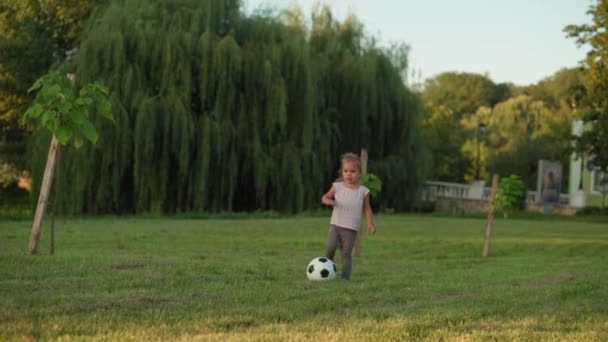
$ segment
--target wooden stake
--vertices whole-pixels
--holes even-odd
[[[490,203],[485,233],[484,242],[483,253],[483,257],[488,257],[489,249],[491,234],[495,211],[493,203],[496,196],[499,181],[499,177],[496,173],[493,177],[492,184],[490,199],[489,198]]]
[[[368,158],[367,151],[366,149],[362,149],[360,159],[361,157],[361,176],[363,176],[368,173],[367,172],[367,168]],[[360,256],[361,254],[361,245],[362,233],[363,229],[361,227],[358,232],[357,232],[354,249],[354,255],[356,256]]]
[[[32,226],[29,244],[29,250],[31,254],[37,253],[40,236],[42,222],[49,194],[55,166],[57,153],[59,145],[57,139],[53,136],[49,149],[42,184],[40,190],[38,201]]]
[[[55,247],[55,217],[59,203],[60,198],[59,197],[60,193],[59,189],[60,173],[60,146],[58,144],[56,154],[56,165],[54,175],[54,188],[55,186],[53,198],[51,219],[50,236],[50,255],[54,255]]]

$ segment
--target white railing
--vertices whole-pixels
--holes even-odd
[[[481,200],[485,201],[489,200],[491,193],[491,188],[483,186],[483,183],[478,182],[471,184],[466,184],[446,182],[430,181],[426,181],[423,193],[423,199],[429,201],[435,201],[438,197],[447,198],[460,199]],[[526,203],[537,203],[537,191],[528,191],[526,195]],[[559,203],[565,205],[569,204],[569,196],[566,194],[560,194]]]
[[[464,199],[469,197],[470,185],[456,183],[442,182],[436,182],[428,181],[424,183],[426,184],[425,190],[423,193],[423,198],[430,201],[434,200],[438,197],[459,198]]]

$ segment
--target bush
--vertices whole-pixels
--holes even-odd
[[[18,187],[16,182],[6,187],[0,186],[0,217],[8,217],[26,215],[31,213],[29,192]]]
[[[496,209],[502,211],[505,218],[515,209],[517,209],[519,204],[525,201],[526,189],[525,185],[520,176],[515,175],[511,175],[501,179],[499,185],[496,197],[493,203]]]
[[[361,179],[361,184],[368,188],[370,192],[371,197],[375,197],[381,192],[382,186],[382,182],[380,178],[372,173],[368,173],[364,175],[363,175]]]
[[[581,209],[576,212],[576,216],[608,216],[608,207],[603,208],[599,207],[591,206],[589,207],[585,207]]]
[[[18,187],[16,182],[8,186],[4,187],[0,186],[0,206],[10,206],[29,207],[29,192]]]

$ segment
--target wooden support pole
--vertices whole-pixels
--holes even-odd
[[[492,228],[495,212],[493,203],[495,199],[498,187],[499,177],[496,173],[493,177],[492,184],[491,193],[489,201],[490,202],[487,221],[484,240],[483,257],[487,257],[489,252],[489,248]]]
[[[361,157],[361,177],[362,177],[367,174],[367,168],[368,158],[367,151],[366,149],[362,149],[360,159]],[[361,254],[361,245],[362,233],[363,229],[361,227],[358,232],[357,232],[354,249],[354,255],[356,256],[360,256]]]
[[[29,250],[31,254],[37,253],[41,230],[41,226],[45,210],[47,203],[54,172],[57,153],[59,146],[57,139],[53,136],[49,149],[42,183],[32,226],[29,244]]]
[[[60,175],[60,158],[61,146],[58,144],[56,154],[56,163],[54,175],[54,191],[51,216],[50,237],[50,246],[49,251],[50,255],[54,255],[55,247],[55,216],[58,209],[60,198],[60,191],[59,187]]]

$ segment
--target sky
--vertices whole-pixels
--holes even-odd
[[[446,71],[469,72],[486,75],[496,83],[508,82],[517,85],[527,85],[536,83],[563,68],[576,67],[585,57],[588,47],[578,47],[574,39],[566,37],[563,28],[570,24],[591,23],[591,16],[586,13],[594,0],[375,0],[325,0],[319,2],[330,6],[335,18],[341,20],[351,12],[363,23],[366,33],[374,35],[384,46],[394,42],[403,42],[410,46],[410,82],[419,82]],[[244,8],[248,13],[261,6],[282,9],[296,3],[308,17],[317,0],[243,0]]]

